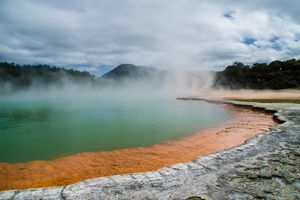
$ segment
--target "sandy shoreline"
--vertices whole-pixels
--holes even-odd
[[[268,90],[220,90],[211,90],[213,91],[203,92],[199,96],[206,98],[212,99],[212,98],[228,100],[245,100],[249,101],[262,100],[268,100],[273,101],[280,100],[284,101],[282,103],[285,101],[293,100],[295,101],[300,100],[300,90],[280,90],[278,91]]]
[[[132,148],[106,152],[88,152],[60,158],[50,161],[33,161],[26,163],[12,164],[4,163],[0,163],[0,190],[33,188],[38,187],[65,185],[91,178],[121,174],[150,171],[177,163],[186,162],[190,161],[200,156],[216,152],[242,144],[246,140],[259,133],[267,131],[276,123],[273,119],[272,114],[269,114],[253,110],[226,105],[227,108],[234,113],[234,118],[221,124],[217,127],[201,131],[190,136],[177,141],[172,141],[148,147]]]

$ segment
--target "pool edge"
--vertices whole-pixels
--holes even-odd
[[[299,106],[292,104],[270,104],[262,103],[242,102],[226,100],[220,100],[193,98],[184,98],[184,100],[203,100],[215,103],[227,103],[235,105],[246,106],[273,112],[273,116],[282,123],[274,126],[267,134],[260,134],[248,140],[243,144],[239,146],[212,154],[206,156],[202,156],[188,163],[181,163],[150,172],[121,175],[91,179],[66,186],[59,187],[39,188],[23,190],[10,190],[0,192],[0,199],[25,199],[23,198],[34,199],[44,198],[53,199],[85,199],[118,198],[122,199],[131,198],[136,198],[140,199],[145,198],[165,198],[169,199],[178,198],[182,199],[191,196],[197,196],[213,194],[212,192],[218,187],[219,178],[234,169],[236,164],[241,165],[259,157],[263,157],[267,156],[273,152],[286,149],[287,144],[295,139],[300,137],[296,130],[300,123],[300,118],[296,118],[300,113]]]

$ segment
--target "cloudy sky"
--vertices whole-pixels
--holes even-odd
[[[62,66],[67,66],[96,73],[102,73],[121,63],[131,63],[139,65],[167,68],[197,69],[201,70],[212,69],[219,69],[235,61],[241,61],[246,63],[261,62],[266,62],[276,59],[300,58],[300,0],[294,0],[285,1],[279,0],[251,0],[246,1],[228,0],[134,0],[40,0],[0,0],[0,61],[11,61],[22,64],[32,64],[43,63]]]

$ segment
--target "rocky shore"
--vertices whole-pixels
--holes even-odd
[[[0,192],[0,199],[187,199],[300,199],[300,105],[292,104],[268,104],[232,101],[220,101],[205,99],[219,103],[229,103],[244,106],[248,106],[257,109],[264,109],[270,112],[274,112],[274,117],[282,123],[275,126],[268,132],[257,136],[249,140],[243,145],[206,156],[200,157],[188,163],[184,163],[176,164],[166,168],[151,172],[122,175],[92,179],[66,186],[60,187],[42,188],[23,190],[18,190],[4,191]],[[182,100],[204,100],[195,98],[185,98]]]

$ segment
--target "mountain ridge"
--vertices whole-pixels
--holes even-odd
[[[72,69],[68,69],[46,65],[19,65],[12,63],[4,62],[0,62],[0,89],[25,89],[33,85],[43,86],[60,85],[65,84],[66,82],[79,85],[87,83],[96,86],[104,87],[110,85],[121,85],[127,81],[140,81],[154,85],[158,87],[164,83],[175,84],[177,78],[183,78],[187,85],[195,83],[199,86],[206,82],[207,75],[204,73],[188,71],[182,71],[178,73],[176,70],[166,70],[149,67],[140,66],[132,64],[122,64],[116,67],[101,77],[97,77],[87,72],[83,72]],[[214,78],[212,87],[216,88],[239,89],[294,89],[300,88],[300,60],[293,59],[284,61],[274,61],[270,63],[255,63],[251,66],[236,62],[228,66],[222,71],[214,72],[215,80]]]
[[[150,79],[154,77],[152,76],[157,76],[166,73],[166,71],[165,70],[161,70],[153,67],[148,67],[140,66],[132,64],[122,64],[120,65],[103,75],[101,78],[118,80],[129,79],[141,80],[142,79]]]

